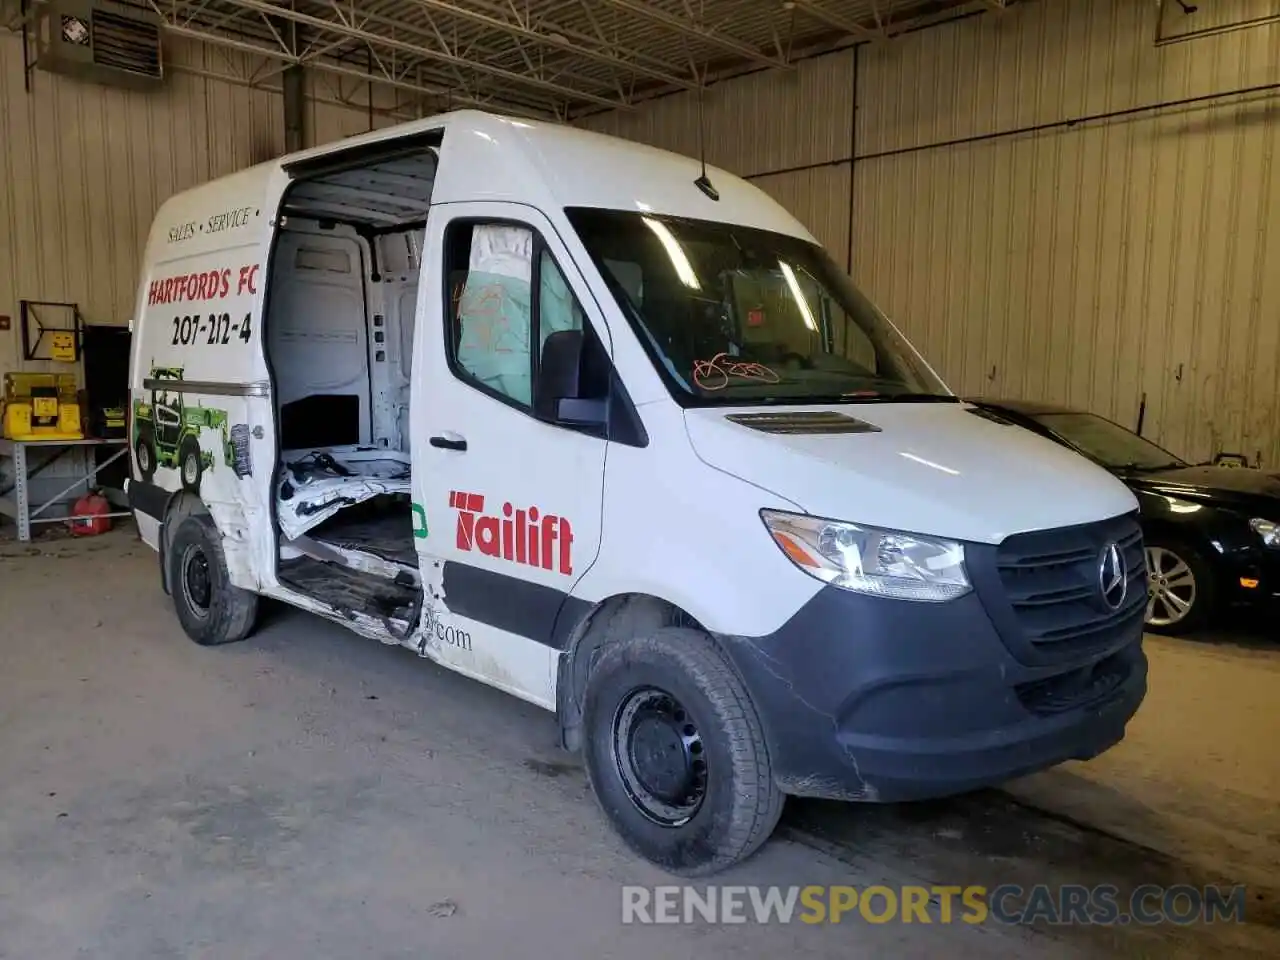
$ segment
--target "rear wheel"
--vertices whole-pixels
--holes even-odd
[[[588,679],[584,709],[586,766],[593,790],[611,824],[635,852],[671,872],[683,876],[709,875],[749,857],[770,836],[781,814],[784,797],[774,781],[760,720],[741,681],[705,633],[685,628],[662,628],[649,636],[629,639],[607,648]]]
[[[1146,557],[1148,577],[1148,600],[1145,625],[1152,631],[1170,634],[1185,634],[1201,628],[1210,622],[1215,612],[1216,600],[1212,571],[1197,551],[1181,543],[1165,539],[1148,538],[1146,545]]]
[[[167,555],[169,581],[177,615],[186,633],[198,644],[209,646],[238,641],[247,637],[255,625],[258,603],[258,595],[237,587],[230,582],[219,534],[211,517],[201,514],[188,516],[181,521]]]

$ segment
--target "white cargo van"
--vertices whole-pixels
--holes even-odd
[[[750,854],[773,831],[785,794],[880,802],[952,794],[1102,751],[1119,741],[1146,691],[1144,558],[1133,496],[1113,477],[1067,450],[961,403],[885,317],[859,293],[799,222],[753,185],[687,158],[574,129],[462,111],[354,138],[255,167],[174,197],[159,211],[147,246],[133,340],[130,500],[185,631],[201,645],[237,641],[252,632],[258,596],[276,597],[556,712],[564,746],[580,751],[604,813],[635,851],[678,874],[712,873]]]

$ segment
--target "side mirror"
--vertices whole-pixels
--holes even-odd
[[[586,335],[580,330],[556,331],[547,337],[543,345],[538,368],[534,399],[536,416],[546,421],[572,426],[604,426],[607,422],[607,402],[603,399],[586,399],[580,397],[580,376]]]

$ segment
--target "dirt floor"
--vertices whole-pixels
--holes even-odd
[[[622,886],[674,882],[623,851],[597,811],[576,759],[557,751],[551,715],[302,613],[275,609],[249,642],[219,649],[201,649],[184,637],[160,588],[155,558],[128,528],[95,540],[0,544],[0,957],[15,960],[195,958],[649,958],[900,957],[1280,956],[1280,706],[1280,643],[1247,633],[1198,641],[1150,640],[1151,693],[1123,745],[1091,763],[1068,765],[1008,786],[939,803],[884,807],[792,802],[775,841],[717,884],[1101,884],[1246,883],[1246,924],[1030,927],[930,923],[640,926],[622,924]]]

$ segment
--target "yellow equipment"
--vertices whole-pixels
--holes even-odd
[[[118,435],[125,436],[127,424],[127,416],[125,407],[106,407],[101,410],[104,432],[102,436],[110,437]]]
[[[4,375],[3,416],[3,437],[14,441],[75,440],[84,438],[77,387],[74,375],[11,372]]]
[[[55,331],[51,333],[50,351],[51,359],[55,361],[73,363],[78,359],[76,335],[73,331]]]

